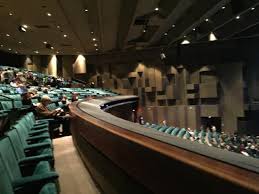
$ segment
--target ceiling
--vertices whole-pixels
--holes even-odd
[[[0,0],[0,49],[8,52],[20,54],[38,54],[42,55],[57,54],[65,55],[76,54],[90,54],[126,50],[142,49],[148,47],[153,47],[162,46],[169,47],[180,43],[183,39],[187,39],[191,42],[207,41],[210,33],[213,32],[218,39],[225,39],[236,38],[259,35],[259,0],[145,0],[33,0]],[[27,32],[21,32],[17,29],[22,25],[28,25]],[[47,16],[49,12],[52,16]],[[46,47],[46,41],[49,45]]]

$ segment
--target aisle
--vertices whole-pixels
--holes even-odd
[[[60,184],[61,192],[60,194],[100,194],[93,181],[89,173],[85,167],[73,143],[71,135],[66,137],[59,138],[53,140],[54,148],[55,162],[55,166],[56,170],[59,174],[59,180]]]

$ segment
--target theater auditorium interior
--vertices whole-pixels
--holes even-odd
[[[252,194],[259,193],[259,0],[36,0],[0,0],[0,194],[217,194],[221,193],[234,194]]]

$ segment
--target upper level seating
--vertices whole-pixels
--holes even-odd
[[[214,131],[215,132],[194,129],[193,131],[188,129],[182,128],[181,129],[177,127],[161,125],[145,123],[147,124],[143,125],[145,127],[154,129],[160,132],[164,133],[180,138],[196,142],[210,146],[212,146],[230,151],[231,151],[243,154],[243,155],[250,156],[255,158],[259,158],[259,153],[258,149],[254,146],[259,144],[259,137],[248,136],[240,137],[236,135],[232,136],[229,136],[223,133],[221,133]]]

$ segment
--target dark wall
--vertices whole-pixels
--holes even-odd
[[[22,62],[22,60],[20,55],[12,54],[1,51],[0,52],[0,65],[9,66],[21,67],[22,65],[21,60]]]

